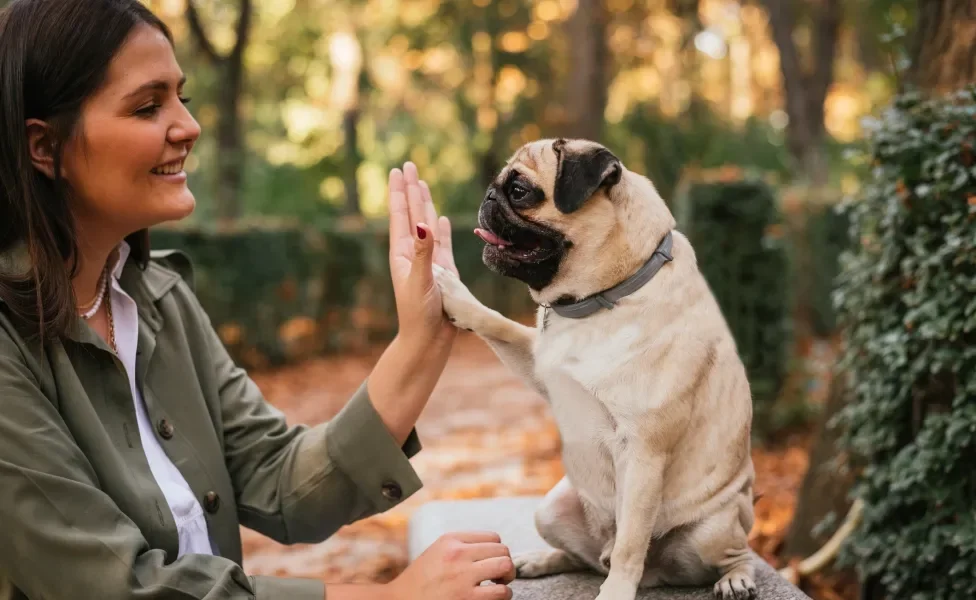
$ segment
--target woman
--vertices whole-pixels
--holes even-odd
[[[429,193],[411,164],[390,174],[390,257],[400,330],[364,383],[334,420],[316,427],[290,426],[229,357],[190,287],[189,263],[176,253],[149,253],[148,227],[188,216],[195,205],[182,167],[201,130],[184,105],[183,82],[167,28],[136,0],[15,0],[0,16],[0,452],[0,598],[275,598],[314,599],[395,598],[481,599],[508,598],[513,569],[508,550],[493,533],[461,533],[443,538],[387,585],[324,585],[321,581],[246,575],[242,568],[240,524],[283,543],[320,542],[345,524],[394,507],[421,486],[408,460],[420,447],[413,427],[446,362],[456,329],[445,320],[431,272],[432,260],[452,269],[449,222],[434,213]]]

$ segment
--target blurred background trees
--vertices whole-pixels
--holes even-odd
[[[650,175],[668,197],[686,168],[738,164],[794,179],[853,186],[850,170],[840,159],[842,148],[858,142],[858,119],[886,102],[895,88],[894,70],[879,34],[893,23],[906,25],[914,10],[909,1],[806,0],[801,2],[710,0],[367,0],[359,3],[316,0],[145,0],[173,27],[194,98],[192,109],[205,128],[191,172],[203,222],[265,215],[323,222],[344,214],[374,216],[383,214],[385,172],[407,159],[416,161],[445,213],[472,212],[487,182],[519,143],[543,136],[583,136],[609,143],[631,167]]]
[[[953,107],[943,96],[976,81],[976,0],[143,0],[172,27],[202,136],[187,166],[199,208],[184,227],[156,230],[153,245],[186,248],[194,257],[198,293],[233,356],[251,369],[296,360],[327,350],[346,352],[388,339],[396,326],[386,261],[384,217],[388,169],[412,159],[432,189],[434,201],[455,223],[455,251],[462,276],[480,299],[512,317],[527,316],[534,307],[518,283],[489,274],[480,261],[481,245],[468,228],[487,185],[518,145],[541,137],[580,136],[608,145],[631,169],[650,177],[693,242],[747,364],[756,399],[756,449],[785,444],[798,432],[809,437],[809,465],[787,530],[770,534],[769,516],[783,507],[758,503],[757,549],[766,559],[807,557],[822,546],[858,496],[870,506],[846,556],[863,577],[863,597],[971,598],[976,591],[973,457],[976,407],[973,272],[976,204],[972,97]]]

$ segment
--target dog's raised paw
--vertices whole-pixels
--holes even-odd
[[[433,274],[435,282],[441,293],[443,308],[448,317],[457,327],[471,331],[476,330],[476,324],[478,320],[478,314],[488,309],[475,297],[457,275],[437,264],[433,264]]]
[[[726,600],[756,600],[758,597],[757,589],[752,577],[737,570],[733,570],[721,578],[714,586],[714,595],[717,599]]]

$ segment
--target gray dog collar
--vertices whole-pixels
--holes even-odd
[[[651,280],[664,264],[673,260],[671,253],[672,243],[672,232],[668,231],[664,238],[655,251],[644,265],[630,277],[613,287],[570,304],[553,304],[545,306],[561,316],[569,318],[582,318],[590,315],[602,309],[612,309],[619,300],[635,292]]]

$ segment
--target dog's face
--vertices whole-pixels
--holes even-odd
[[[647,250],[645,240],[650,240],[657,230],[671,225],[670,214],[648,180],[627,170],[612,152],[600,144],[583,140],[554,139],[528,143],[516,152],[489,187],[479,210],[479,229],[475,231],[486,243],[483,253],[483,262],[495,272],[524,281],[539,300],[540,293],[550,301],[570,297],[582,297],[614,283],[618,273],[630,269],[644,252],[648,257],[657,241]]]

